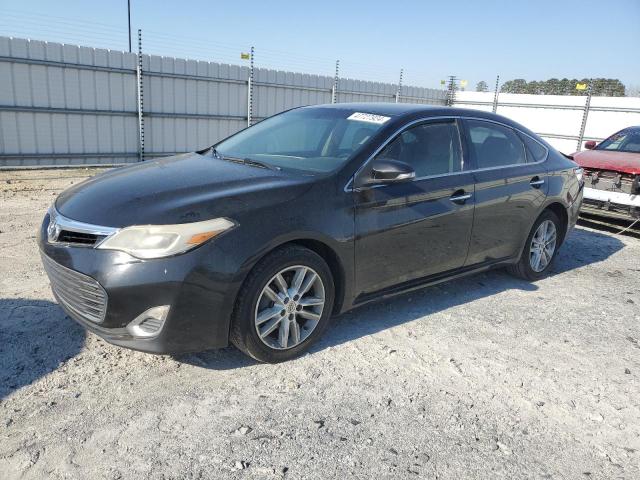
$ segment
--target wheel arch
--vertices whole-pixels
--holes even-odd
[[[326,243],[316,239],[306,238],[302,238],[288,241],[275,247],[272,251],[285,245],[292,244],[298,245],[308,249],[319,255],[326,262],[330,269],[333,277],[335,290],[335,299],[333,309],[334,314],[339,313],[344,303],[346,276],[344,266],[336,251]]]
[[[566,208],[559,200],[552,200],[543,207],[536,216],[532,219],[528,229],[525,234],[519,252],[521,253],[516,257],[514,257],[514,261],[517,261],[527,247],[527,239],[533,226],[540,217],[542,215],[547,211],[551,211],[559,218],[561,226],[560,239],[560,243],[558,247],[564,242],[568,229],[568,225],[569,219]]]
[[[304,235],[295,237],[283,238],[273,243],[266,249],[260,251],[258,255],[252,256],[250,263],[245,264],[242,276],[237,280],[241,280],[235,295],[239,294],[240,286],[245,280],[251,270],[264,258],[272,252],[288,245],[297,245],[308,249],[320,256],[327,264],[331,272],[334,281],[335,293],[335,297],[333,309],[333,315],[341,312],[345,304],[347,297],[347,266],[335,248],[331,246],[328,242],[311,235]],[[238,300],[235,297],[234,303]]]
[[[547,205],[541,213],[541,214],[545,211],[551,211],[557,216],[560,221],[562,230],[560,236],[561,240],[560,245],[564,242],[568,229],[569,217],[565,206],[559,202],[555,201]]]

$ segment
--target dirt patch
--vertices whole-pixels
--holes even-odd
[[[332,328],[310,354],[287,364],[260,366],[232,348],[177,357],[149,355],[113,347],[69,321],[53,300],[39,257],[34,234],[55,194],[97,170],[68,170],[0,172],[0,470],[3,478],[343,478],[350,476],[365,478],[640,478],[640,240],[578,227],[562,248],[551,276],[535,283],[521,282],[497,270],[362,308],[335,319]]]

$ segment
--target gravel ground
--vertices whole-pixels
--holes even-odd
[[[34,234],[46,208],[58,192],[96,170],[62,170],[0,173],[0,478],[293,478],[531,478],[640,479],[640,240],[578,227],[561,250],[551,276],[530,285],[497,271],[442,285],[356,310],[335,319],[333,327],[309,355],[281,365],[261,365],[250,361],[233,348],[177,357],[149,355],[113,347],[70,321],[53,300],[37,251]]]

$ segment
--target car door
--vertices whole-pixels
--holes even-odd
[[[472,265],[504,259],[518,255],[531,226],[535,219],[539,214],[546,197],[548,183],[545,162],[547,151],[545,147],[530,137],[520,133],[508,126],[490,121],[471,119],[464,119],[465,135],[474,169],[475,185],[475,209],[472,233],[466,265]],[[523,137],[538,146],[535,155],[525,144]]]
[[[375,164],[376,159],[392,159],[407,163],[415,169],[416,176],[412,181],[367,186],[370,171],[365,167],[355,180],[355,227],[356,231],[355,252],[356,284],[357,292],[365,295],[400,284],[464,266],[466,258],[473,217],[474,200],[473,196],[474,182],[473,175],[465,170],[458,123],[455,119],[428,121],[410,126],[396,136],[368,164]]]

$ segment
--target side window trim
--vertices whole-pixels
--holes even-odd
[[[472,144],[470,134],[468,130],[467,119],[466,117],[459,117],[458,120],[459,129],[464,150],[464,156],[463,163],[464,167],[463,171],[470,172],[477,170],[477,164],[475,156],[473,152]]]

